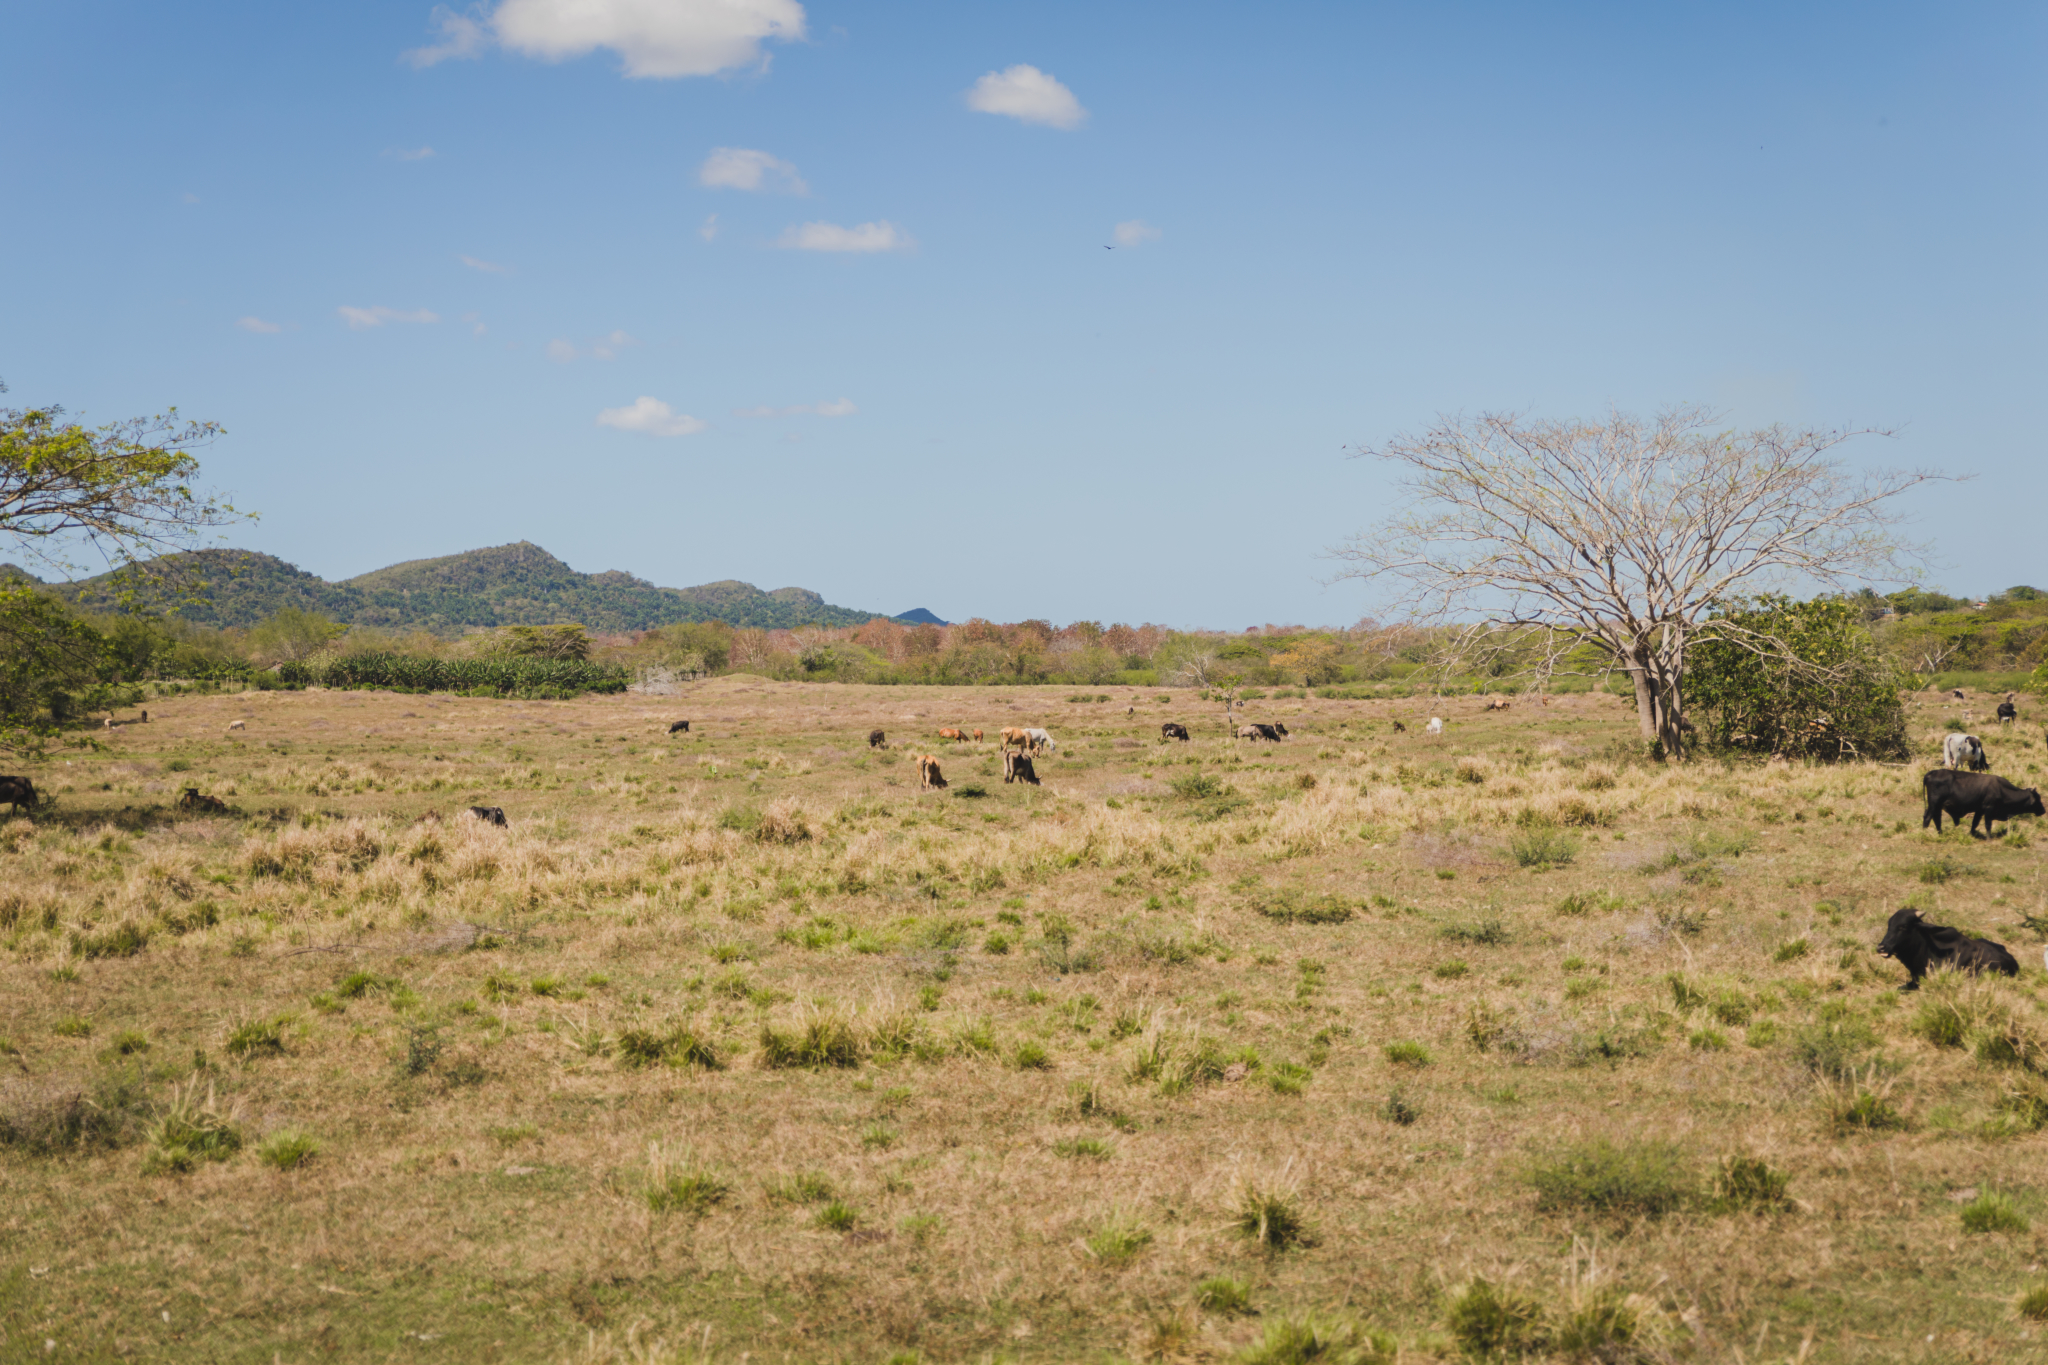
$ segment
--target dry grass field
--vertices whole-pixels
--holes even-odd
[[[56,803],[0,831],[0,1361],[252,1361],[1423,1361],[1455,1358],[1980,1361],[2038,1358],[2048,1238],[2048,1059],[2042,858],[2027,820],[1993,841],[1920,831],[1919,766],[1657,768],[1629,758],[1633,714],[1608,696],[1485,715],[1477,698],[1443,702],[1447,734],[1425,737],[1428,702],[1257,701],[1248,717],[1290,727],[1281,745],[1228,741],[1219,709],[1181,693],[803,686],[735,677],[666,697],[528,703],[333,691],[169,698],[86,754],[30,770]],[[1935,979],[1916,996],[1872,947],[1902,904],[2008,943],[2026,969],[2017,980]],[[1059,739],[1036,788],[1003,784],[994,738],[1003,725],[1044,725]],[[2027,781],[2044,756],[2031,731],[1986,735],[1998,772]],[[952,786],[920,793],[911,756],[936,753]],[[227,815],[176,810],[186,785],[223,799]],[[1929,747],[1949,714],[1931,701],[1909,714]],[[506,830],[460,815],[472,803],[505,808]],[[986,730],[981,745],[935,740],[951,724]],[[1189,723],[1192,743],[1161,743],[1162,720]]]

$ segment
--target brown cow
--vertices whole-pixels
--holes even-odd
[[[980,742],[984,739],[984,732],[980,729],[974,729],[972,732],[973,741]]]
[[[868,739],[871,748],[884,747],[887,743],[884,730],[877,729],[870,732]]]
[[[1013,754],[1005,751],[1003,755],[1004,779],[1005,783],[1022,782],[1034,785],[1040,785],[1032,760],[1028,755],[1021,753]]]
[[[1030,738],[1026,729],[1019,727],[1006,727],[999,732],[1003,748],[1007,749],[1013,744],[1020,749],[1028,749],[1030,745]]]
[[[944,728],[937,732],[939,738],[960,742],[964,742],[966,738],[965,732],[957,728]]]
[[[1504,711],[1510,709],[1512,702],[1508,699],[1499,697],[1489,698],[1485,710],[1490,711]]]
[[[948,785],[942,774],[939,763],[933,755],[926,754],[917,757],[920,786],[922,790],[945,789]]]
[[[190,811],[205,813],[227,813],[229,809],[225,802],[216,797],[202,793],[197,787],[187,787],[177,802],[180,808]]]

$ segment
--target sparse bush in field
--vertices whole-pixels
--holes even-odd
[[[1109,1265],[1122,1265],[1133,1259],[1153,1242],[1155,1234],[1134,1214],[1119,1210],[1112,1213],[1096,1231],[1086,1239],[1085,1246],[1097,1259]]]
[[[1268,1323],[1258,1340],[1235,1357],[1236,1365],[1393,1365],[1399,1354],[1398,1340],[1392,1335],[1348,1320],[1311,1317],[1281,1319]]]
[[[1628,1218],[1658,1218],[1684,1207],[1694,1196],[1695,1184],[1675,1144],[1653,1140],[1631,1141],[1618,1144],[1603,1138],[1571,1145],[1556,1154],[1531,1161],[1523,1176],[1538,1194],[1538,1207],[1548,1211],[1584,1211]]]
[[[1857,1090],[1852,1093],[1830,1091],[1826,1107],[1833,1125],[1840,1130],[1854,1129],[1871,1132],[1902,1131],[1910,1127],[1910,1121],[1886,1099],[1867,1090]]]
[[[1412,1041],[1404,1041],[1387,1044],[1383,1050],[1388,1062],[1396,1066],[1417,1069],[1430,1065],[1435,1060],[1429,1050],[1421,1043]]]
[[[904,1217],[897,1226],[915,1244],[921,1247],[936,1237],[943,1230],[943,1221],[938,1215],[927,1213],[915,1213]]]
[[[1469,964],[1460,959],[1451,959],[1436,965],[1432,970],[1432,975],[1438,979],[1449,980],[1462,978],[1469,974]]]
[[[850,1231],[859,1223],[859,1214],[856,1208],[838,1199],[833,1199],[820,1209],[815,1220],[819,1226],[827,1230],[842,1232]]]
[[[1265,1251],[1275,1253],[1314,1243],[1301,1206],[1298,1190],[1291,1185],[1247,1180],[1238,1187],[1232,1221],[1237,1231]]]
[[[284,1129],[273,1134],[258,1148],[258,1157],[264,1163],[282,1171],[293,1170],[305,1164],[319,1151],[318,1145],[309,1135],[294,1129]]]
[[[1817,1076],[1836,1081],[1851,1080],[1864,1068],[1866,1056],[1877,1046],[1876,1036],[1867,1023],[1852,1017],[1817,1020],[1801,1026],[1791,1033],[1790,1050],[1795,1061]]]
[[[897,1141],[899,1133],[885,1123],[877,1121],[864,1128],[861,1134],[862,1146],[872,1149],[887,1149]]]
[[[1396,1089],[1390,1093],[1382,1108],[1382,1115],[1390,1121],[1401,1126],[1413,1125],[1423,1115],[1420,1106],[1406,1097],[1403,1091]]]
[[[1802,937],[1790,941],[1777,948],[1773,954],[1773,961],[1779,963],[1789,963],[1807,956],[1810,949],[1809,941]]]
[[[1327,893],[1311,894],[1299,888],[1290,887],[1268,893],[1252,902],[1250,907],[1263,916],[1283,923],[1300,924],[1335,924],[1349,922],[1355,914],[1356,902]]]
[[[150,1149],[143,1164],[146,1173],[182,1173],[192,1170],[202,1161],[225,1161],[242,1147],[238,1110],[221,1104],[210,1081],[202,1097],[196,1079],[182,1085],[172,1084],[168,1097],[144,1132]]]
[[[1480,1359],[1496,1359],[1541,1354],[1550,1347],[1550,1332],[1541,1303],[1536,1299],[1478,1277],[1453,1290],[1448,1297],[1445,1321],[1452,1335],[1468,1356]]]
[[[131,1139],[146,1117],[148,1097],[139,1066],[131,1071],[107,1071],[87,1085],[50,1078],[12,1077],[0,1082],[0,1148],[12,1148],[34,1155],[117,1146]]]
[[[146,949],[150,936],[146,929],[130,921],[123,922],[99,933],[75,933],[71,935],[70,944],[72,956],[89,960],[101,958],[135,956]]]
[[[722,1069],[722,1063],[712,1040],[679,1023],[665,1031],[630,1029],[621,1031],[614,1041],[618,1060],[630,1067],[644,1067],[664,1063],[671,1066],[696,1066],[708,1070]]]
[[[1556,907],[1557,914],[1569,917],[1578,917],[1597,911],[1608,913],[1618,912],[1628,908],[1627,902],[1621,898],[1608,895],[1574,893],[1563,898]]]
[[[1786,1193],[1789,1183],[1789,1175],[1772,1167],[1761,1158],[1730,1156],[1722,1159],[1713,1175],[1710,1205],[1717,1212],[1753,1211],[1774,1212],[1791,1206]]]
[[[1252,1313],[1250,1285],[1245,1281],[1224,1276],[1214,1276],[1201,1281],[1196,1285],[1195,1298],[1197,1306],[1207,1311],[1225,1316],[1242,1316]]]
[[[1438,937],[1453,942],[1487,946],[1496,946],[1508,943],[1513,936],[1499,917],[1488,917],[1477,921],[1467,922],[1456,922],[1440,927]]]
[[[1642,1361],[1661,1358],[1645,1351],[1665,1335],[1666,1318],[1654,1303],[1638,1295],[1625,1295],[1608,1287],[1580,1288],[1573,1301],[1557,1319],[1551,1334],[1551,1347],[1566,1359],[1607,1362]]]
[[[152,1046],[145,1033],[134,1030],[119,1030],[110,1038],[106,1055],[118,1057],[134,1055],[148,1052]]]
[[[394,1059],[401,1078],[415,1078],[430,1072],[446,1047],[437,1025],[427,1021],[413,1020],[405,1024],[403,1046]]]
[[[820,1172],[800,1172],[784,1176],[767,1185],[766,1192],[771,1199],[794,1204],[808,1204],[826,1202],[835,1198],[835,1188],[829,1177]]]
[[[1061,1139],[1055,1142],[1053,1149],[1056,1155],[1064,1157],[1087,1157],[1103,1161],[1113,1154],[1114,1144],[1101,1139],[1081,1137],[1077,1138]]]
[[[1964,1230],[1971,1233],[2026,1232],[2030,1230],[2030,1222],[2018,1209],[2009,1197],[1995,1191],[1985,1191],[1961,1210],[1961,1220]]]
[[[808,1011],[794,1030],[782,1031],[764,1023],[760,1032],[761,1058],[763,1065],[773,1068],[802,1067],[859,1067],[864,1049],[859,1034],[852,1022],[842,1011],[827,1007],[815,1007]]]
[[[357,971],[347,975],[335,986],[333,994],[338,998],[349,999],[360,998],[372,992],[389,990],[398,983],[393,980],[365,971]]]
[[[1313,1077],[1313,1072],[1307,1067],[1291,1062],[1282,1062],[1275,1065],[1266,1076],[1267,1085],[1277,1094],[1285,1096],[1299,1096]]]
[[[85,1038],[91,1035],[93,1027],[92,1023],[86,1016],[68,1015],[58,1020],[52,1027],[51,1031],[56,1037]]]
[[[1041,1070],[1050,1069],[1052,1065],[1051,1059],[1045,1048],[1037,1042],[1028,1040],[1019,1043],[1013,1050],[1011,1058],[1013,1066],[1019,1070]]]
[[[247,1059],[268,1055],[281,1055],[284,1049],[283,1028],[292,1021],[288,1015],[272,1018],[247,1018],[235,1024],[229,1031],[224,1047],[229,1054]]]
[[[1509,848],[1517,865],[1523,867],[1543,868],[1568,865],[1574,861],[1581,845],[1578,838],[1551,825],[1534,825],[1512,836]]]
[[[2020,1316],[2031,1321],[2048,1321],[2048,1283],[2036,1283],[2023,1290],[2015,1300],[2015,1309]]]

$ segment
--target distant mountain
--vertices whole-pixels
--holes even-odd
[[[944,626],[951,624],[925,608],[919,607],[898,615],[893,619],[904,624],[929,624]]]
[[[464,628],[577,621],[596,632],[619,632],[714,618],[738,627],[857,626],[882,614],[828,605],[817,592],[791,586],[768,592],[732,579],[685,589],[664,588],[616,570],[595,574],[579,573],[529,541],[443,557],[404,562],[333,584],[272,556],[249,551],[205,550],[171,557],[176,568],[193,570],[208,583],[205,602],[180,606],[177,615],[204,625],[248,627],[286,606],[315,611],[347,624],[459,634]],[[113,604],[108,574],[50,587],[88,609],[110,609]]]

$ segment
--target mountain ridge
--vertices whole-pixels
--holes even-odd
[[[287,607],[317,612],[343,624],[458,634],[467,629],[577,621],[596,632],[621,632],[716,618],[736,627],[789,628],[804,625],[849,626],[887,615],[830,605],[817,591],[793,586],[766,591],[734,579],[680,589],[663,587],[619,570],[581,574],[536,544],[522,541],[443,556],[405,561],[332,583],[277,557],[256,551],[210,549],[165,556],[164,567],[194,572],[209,585],[203,601],[179,604],[172,613],[199,625],[247,627]],[[111,573],[43,586],[86,609],[111,610],[116,605]]]

